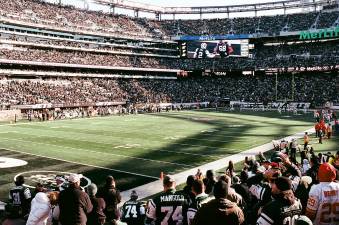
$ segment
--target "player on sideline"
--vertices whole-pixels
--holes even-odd
[[[311,187],[309,194],[309,198],[307,203],[306,214],[315,224],[320,225],[339,225],[339,183],[335,182],[336,176],[336,170],[330,163],[325,163],[320,166],[318,172],[318,178],[320,183]]]
[[[163,193],[148,202],[148,207],[146,213],[146,219],[145,224],[148,225],[152,224],[159,225],[186,225],[187,223],[186,213],[189,203],[188,199],[182,192],[177,192],[175,188],[176,186],[175,180],[170,176],[164,176],[163,185]]]
[[[197,48],[195,51],[193,58],[203,59],[206,58],[214,58],[214,55],[210,53],[208,49],[207,48],[207,43],[203,42],[203,44],[202,42],[200,48]]]
[[[127,223],[127,225],[144,225],[145,215],[145,209],[142,203],[143,202],[138,201],[138,196],[136,192],[136,191],[133,190],[131,193],[129,201],[125,202],[122,208],[122,212],[121,221]]]

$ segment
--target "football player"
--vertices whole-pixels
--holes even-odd
[[[225,58],[229,56],[233,51],[233,48],[229,45],[227,41],[220,40],[219,42],[214,49],[214,54],[219,54],[221,58]]]
[[[151,224],[160,225],[178,225],[187,224],[186,216],[184,212],[187,210],[189,203],[187,196],[180,192],[177,192],[175,188],[176,186],[175,180],[170,176],[166,175],[163,180],[163,193],[148,202],[146,214],[146,220],[145,224],[147,225]]]
[[[311,187],[309,194],[309,198],[307,203],[306,214],[315,224],[320,225],[339,225],[339,183],[335,182],[336,176],[336,170],[330,163],[325,163],[320,166],[318,172],[318,178],[320,183]]]
[[[130,196],[130,200],[124,203],[122,210],[121,221],[127,223],[127,225],[144,225],[145,215],[145,210],[144,206],[142,202],[138,201],[138,196],[136,192],[136,191],[133,190]]]
[[[193,58],[203,59],[206,58],[212,58],[215,56],[209,52],[207,48],[207,43],[203,42],[203,44],[202,42],[200,48],[197,48],[195,51]]]

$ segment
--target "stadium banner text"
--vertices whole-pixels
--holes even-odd
[[[330,38],[339,37],[339,28],[338,26],[334,28],[323,29],[312,31],[314,32],[308,31],[304,31],[300,32],[299,40],[319,39],[323,39]]]
[[[200,41],[217,40],[223,40],[227,39],[228,40],[245,39],[249,39],[251,36],[247,34],[242,34],[238,35],[232,34],[228,34],[230,35],[217,35],[199,36],[187,36],[189,35],[180,36],[178,40],[185,41]]]

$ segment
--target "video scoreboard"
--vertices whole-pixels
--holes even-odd
[[[234,39],[239,37],[235,35],[231,36],[227,35],[225,36],[187,36],[181,37],[178,43],[179,45],[179,53],[181,58],[194,58],[199,59],[216,58],[239,57],[251,57],[251,51],[249,51],[255,47],[249,43],[249,39],[243,37],[240,39]]]

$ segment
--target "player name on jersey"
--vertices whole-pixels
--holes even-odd
[[[160,199],[161,202],[165,202],[180,201],[185,201],[185,197],[182,195],[164,195],[166,196],[161,196]]]
[[[324,195],[325,197],[338,196],[339,195],[338,190],[332,190],[330,191],[324,191]]]

